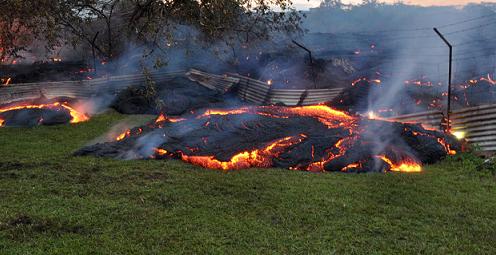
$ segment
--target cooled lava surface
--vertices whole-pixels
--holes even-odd
[[[77,123],[89,120],[89,116],[79,111],[73,106],[74,102],[67,98],[48,99],[44,98],[37,99],[20,101],[8,104],[0,105],[0,127],[12,126],[15,127],[28,127],[40,125],[52,125],[68,123]]]
[[[454,137],[437,131],[427,130],[416,124],[409,124],[367,119],[342,112],[323,105],[313,106],[293,107],[271,106],[246,107],[234,109],[211,109],[171,119],[162,114],[154,121],[146,125],[125,131],[113,141],[87,146],[76,152],[77,156],[88,155],[126,159],[143,159],[147,158],[162,159],[176,158],[192,164],[212,169],[230,170],[257,167],[263,168],[274,167],[317,172],[331,171],[352,172],[421,172],[423,164],[434,163],[460,150],[461,146]]]

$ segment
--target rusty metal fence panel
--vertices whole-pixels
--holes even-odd
[[[467,141],[478,146],[483,151],[496,151],[496,104],[491,104],[489,105],[485,105],[458,110],[452,113],[451,117],[453,129],[456,132],[463,132]]]
[[[429,111],[417,113],[403,115],[395,116],[387,119],[394,121],[406,123],[417,123],[421,124],[425,127],[428,128],[432,128],[438,130],[442,130],[441,126],[442,122],[444,116],[442,111],[435,110],[433,111]]]
[[[124,89],[130,86],[145,82],[146,78],[145,74],[135,74],[133,75],[111,76],[112,77],[99,78],[91,80],[75,81],[42,82],[38,83],[28,83],[12,84],[0,87],[0,103],[8,103],[14,101],[37,98],[44,96],[48,98],[61,97],[88,98],[100,93],[111,93],[115,94]],[[150,76],[155,82],[161,82],[169,80],[175,77],[184,75],[184,71],[179,71],[175,72],[163,72],[151,73]]]
[[[496,152],[496,104],[489,104],[480,106],[465,108],[453,111],[450,117],[451,119],[452,132],[457,133],[466,138],[469,143],[477,146],[481,151],[490,152]],[[430,111],[428,112],[424,112],[406,115],[396,116],[388,119],[396,121],[403,122],[420,123],[428,126],[440,128],[443,120],[443,113],[440,111]]]

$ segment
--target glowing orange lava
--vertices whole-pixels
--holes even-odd
[[[181,159],[186,162],[206,168],[224,170],[233,170],[254,167],[270,167],[272,164],[272,158],[276,157],[289,147],[295,144],[302,142],[306,137],[305,135],[301,134],[296,136],[288,137],[280,139],[270,144],[262,149],[257,149],[250,151],[241,152],[233,156],[230,160],[225,162],[217,160],[212,156],[188,156],[181,152]]]
[[[335,148],[339,149],[337,154],[329,153],[326,159],[320,159],[322,160],[313,163],[309,165],[306,169],[307,171],[316,172],[321,172],[325,171],[325,170],[324,166],[329,162],[339,157],[344,156],[348,147],[350,147],[353,142],[355,141],[356,137],[348,137],[340,140],[335,144]]]
[[[159,148],[156,148],[155,151],[156,154],[160,156],[166,155],[168,152],[167,150]]]
[[[342,169],[341,171],[344,172],[348,172],[346,171],[354,169],[358,168],[361,168],[361,163],[353,163],[351,164],[350,164]]]
[[[369,79],[365,77],[361,77],[363,78],[360,78],[356,80],[352,81],[351,86],[355,86],[360,82],[364,81],[370,83],[374,83],[378,85],[380,85],[382,82],[382,80],[378,79]]]
[[[187,119],[181,118],[175,118],[169,117],[162,113],[157,117],[156,121],[155,119],[155,123],[157,123],[157,124],[165,121],[174,122],[178,122],[186,120]]]
[[[393,163],[392,160],[391,160],[384,155],[382,155],[377,157],[381,159],[390,166],[390,171],[397,172],[412,173],[419,172],[423,171],[421,165],[417,163],[410,159],[409,160],[405,160],[397,164]]]
[[[275,118],[308,117],[318,121],[330,128],[342,128],[346,133],[340,140],[335,139],[334,146],[318,153],[320,158],[315,158],[316,148],[311,145],[311,161],[301,165],[291,166],[290,169],[317,172],[322,172],[328,170],[346,172],[356,170],[360,170],[364,167],[365,161],[361,161],[349,164],[341,169],[324,169],[332,161],[345,156],[348,150],[354,146],[361,146],[358,142],[363,131],[358,124],[360,118],[324,105],[292,107],[270,106],[245,107],[234,109],[210,109],[192,118],[206,121],[199,124],[202,128],[214,124],[212,116],[224,116],[244,114],[259,115],[264,117]],[[170,157],[179,157],[183,161],[206,168],[224,170],[233,170],[256,167],[269,167],[274,166],[273,160],[292,149],[292,146],[299,144],[307,139],[307,135],[299,134],[282,138],[260,146],[255,146],[251,149],[238,152],[225,161],[220,160],[213,155],[202,154],[200,147],[187,147],[183,150],[170,151],[157,147],[151,157],[165,156]],[[380,159],[390,167],[389,171],[410,173],[421,172],[423,167],[413,158],[404,158],[400,162],[396,162],[385,155],[375,155],[369,157]],[[452,155],[456,153],[445,140],[427,132],[423,133],[415,132],[405,127],[405,132],[411,132],[415,135],[425,135],[437,140],[445,148],[447,153]],[[131,129],[122,133],[115,139],[118,141],[142,132],[142,129]],[[166,121],[175,122],[186,120],[178,118],[170,118],[161,113],[154,122],[159,124]],[[203,144],[209,143],[208,137],[202,137]]]
[[[61,102],[54,102],[56,103],[42,104],[24,105],[12,106],[0,109],[0,113],[17,110],[28,109],[45,109],[58,110],[61,108],[63,108],[68,111],[71,117],[71,119],[70,123],[76,123],[83,122],[89,120],[89,117],[85,114],[78,111],[69,105],[65,102],[59,103]]]
[[[243,114],[249,112],[249,108],[240,108],[238,109],[225,110],[221,109],[211,109],[206,111],[206,112],[199,116],[197,117],[200,118],[207,117],[211,115],[226,115]]]
[[[117,135],[116,141],[120,141],[131,135],[131,130],[127,129],[129,130],[127,130],[119,135],[118,137]]]

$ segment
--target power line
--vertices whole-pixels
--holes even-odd
[[[371,36],[379,34],[395,33],[410,32],[420,32],[424,31],[427,32],[432,30],[432,27],[417,27],[419,28],[401,29],[380,30],[372,31],[365,31],[351,32],[347,34],[353,34],[361,36]],[[445,28],[454,26],[474,21],[484,19],[491,17],[493,18],[496,17],[496,13],[492,12],[494,13],[467,19],[458,21],[456,22],[438,26],[436,27],[440,28]],[[382,35],[385,36],[389,36],[387,35]],[[328,33],[331,34],[333,33]]]
[[[496,13],[492,13],[492,14],[485,15],[469,19],[460,21],[458,22],[453,23],[439,26],[436,27],[440,28],[444,28],[453,26],[465,23],[490,17],[494,18],[496,14]]]
[[[460,30],[444,33],[447,35],[450,35],[457,34],[469,31],[478,29],[489,26],[495,24],[496,24],[496,21],[490,23],[488,23],[481,25],[468,28]]]
[[[456,46],[461,46],[475,44],[483,42],[496,42],[495,39],[485,39],[483,40],[472,40],[464,42],[457,44],[453,45]]]
[[[470,59],[476,59],[485,57],[496,56],[496,53],[492,53],[494,54],[487,54],[475,56],[468,57],[462,58],[457,58],[453,60],[455,61]]]

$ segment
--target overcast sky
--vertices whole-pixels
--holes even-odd
[[[479,3],[482,1],[468,0],[403,0],[404,3],[421,5],[425,6],[436,5],[461,5],[469,3]],[[301,10],[306,10],[312,7],[315,7],[319,5],[321,1],[319,0],[293,0],[294,5]],[[358,3],[362,1],[358,0],[343,0],[343,2],[348,3]],[[397,2],[397,0],[386,0],[383,2],[392,3]],[[496,0],[485,0],[484,2],[496,2]]]

